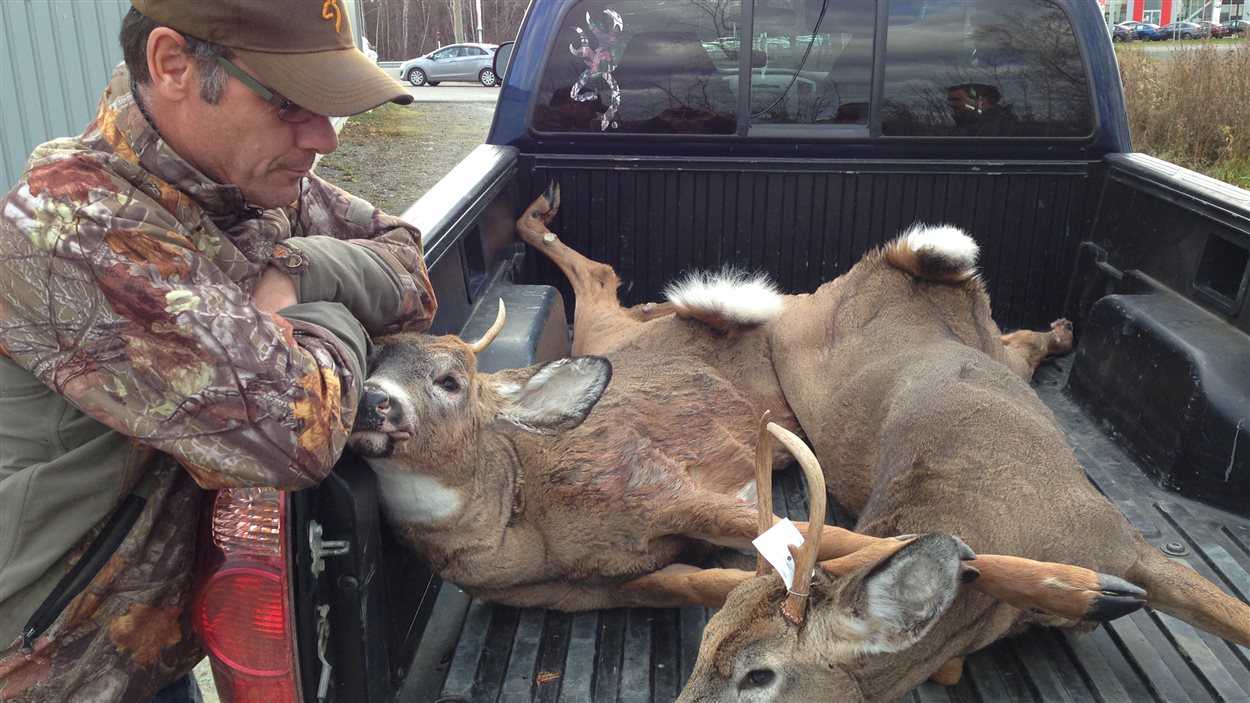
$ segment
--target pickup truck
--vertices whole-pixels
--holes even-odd
[[[786,292],[808,291],[845,271],[865,253],[917,221],[955,223],[976,237],[996,320],[1005,329],[1044,328],[1058,316],[1075,322],[1077,349],[1040,369],[1035,388],[1061,421],[1090,478],[1153,543],[1243,600],[1250,593],[1250,193],[1132,150],[1116,60],[1097,2],[1077,0],[533,0],[514,43],[501,49],[503,84],[489,138],[404,214],[421,228],[440,307],[433,332],[476,337],[490,324],[500,297],[508,304],[508,326],[479,361],[489,370],[567,355],[572,294],[556,268],[518,243],[512,225],[525,206],[554,180],[562,189],[562,210],[551,226],[570,246],[620,272],[623,304],[657,300],[664,284],[686,270],[730,265],[768,272]],[[708,611],[698,608],[563,613],[493,606],[435,578],[391,537],[377,509],[377,481],[363,462],[349,455],[320,487],[294,494],[222,493],[207,520],[217,532],[270,529],[279,547],[259,569],[245,547],[206,549],[199,615],[223,699],[281,701],[672,701],[690,672]],[[1146,609],[1087,633],[1041,629],[988,647],[968,660],[962,682],[947,688],[927,683],[908,696],[914,701],[1244,701],[1250,698],[1250,651]],[[776,510],[803,518],[804,490],[794,470],[777,475]],[[854,521],[835,505],[830,518],[848,527]]]

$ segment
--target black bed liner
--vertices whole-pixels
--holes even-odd
[[[439,621],[429,624],[408,686],[400,700],[452,702],[537,701],[649,702],[672,701],[692,668],[702,629],[712,611],[703,608],[616,610],[574,614],[497,606],[472,599],[447,583],[440,594]],[[927,683],[902,699],[913,701],[1223,701],[1250,702],[1250,651],[1199,631],[1173,618],[1147,609],[1087,633],[1042,628],[998,643],[966,659],[964,680],[950,688]],[[1092,481],[1155,544],[1242,599],[1250,598],[1250,521],[1174,495],[1154,486],[1127,456],[1063,393],[1071,356],[1040,368],[1036,384],[1040,396],[1056,412]],[[776,510],[796,518],[806,517],[806,494],[796,469],[777,472]]]

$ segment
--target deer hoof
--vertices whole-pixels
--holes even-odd
[[[963,657],[956,657],[946,662],[936,671],[931,675],[930,680],[942,686],[952,686],[958,683],[962,678],[964,659]]]
[[[549,208],[543,214],[542,218],[545,223],[550,223],[557,213],[560,206],[560,189],[558,183],[551,181],[548,186],[543,196],[547,202]]]
[[[1147,594],[1145,590],[1137,586],[1118,577],[1106,574],[1099,574],[1099,587],[1102,592],[1109,595],[1128,595],[1140,598],[1145,598]]]
[[[1060,355],[1071,351],[1073,344],[1073,324],[1067,319],[1061,318],[1051,323],[1051,338],[1049,342],[1048,354],[1053,355]]]
[[[1098,622],[1110,621],[1136,611],[1145,604],[1146,591],[1137,586],[1117,577],[1100,573],[1099,584],[1100,593],[1094,600],[1083,619]]]
[[[1102,595],[1097,597],[1082,619],[1091,622],[1107,622],[1137,611],[1145,604],[1144,600],[1130,596],[1120,596]]]
[[[544,224],[549,224],[554,218],[558,211],[560,200],[560,192],[558,184],[551,182],[544,193],[537,197],[526,209],[524,216]],[[517,225],[522,234],[531,231],[528,227],[522,225],[519,219]]]

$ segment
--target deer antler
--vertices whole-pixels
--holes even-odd
[[[496,319],[492,325],[480,339],[468,345],[470,350],[475,354],[479,354],[487,348],[489,344],[493,341],[503,327],[506,315],[504,302],[501,298],[499,301],[499,307]]]
[[[774,515],[772,507],[772,487],[771,476],[772,472],[771,439],[768,430],[772,411],[765,411],[761,418],[757,437],[755,459],[755,468],[759,533],[769,530],[774,523]],[[770,566],[762,554],[757,554],[757,575],[764,576],[770,572]]]
[[[816,458],[808,447],[796,435],[775,423],[767,422],[766,429],[783,444],[799,463],[805,475],[810,499],[808,529],[801,547],[790,547],[795,563],[794,581],[792,588],[781,606],[782,613],[792,624],[799,625],[804,621],[813,572],[819,550],[823,530],[826,507],[826,489],[822,471]],[[760,449],[757,445],[757,470],[759,465]]]

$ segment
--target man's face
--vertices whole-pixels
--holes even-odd
[[[952,112],[957,118],[975,113],[980,109],[979,101],[970,96],[967,90],[963,89],[953,89],[948,91],[948,95],[947,100]]]
[[[189,155],[181,154],[217,183],[238,185],[245,200],[252,205],[268,209],[288,205],[298,198],[302,179],[311,171],[316,155],[333,152],[337,147],[337,136],[327,116],[316,116],[303,123],[288,123],[279,119],[276,108],[239,80],[229,77],[222,97],[216,105],[200,101],[192,117],[196,127]],[[236,60],[240,68],[247,72],[246,65]]]

